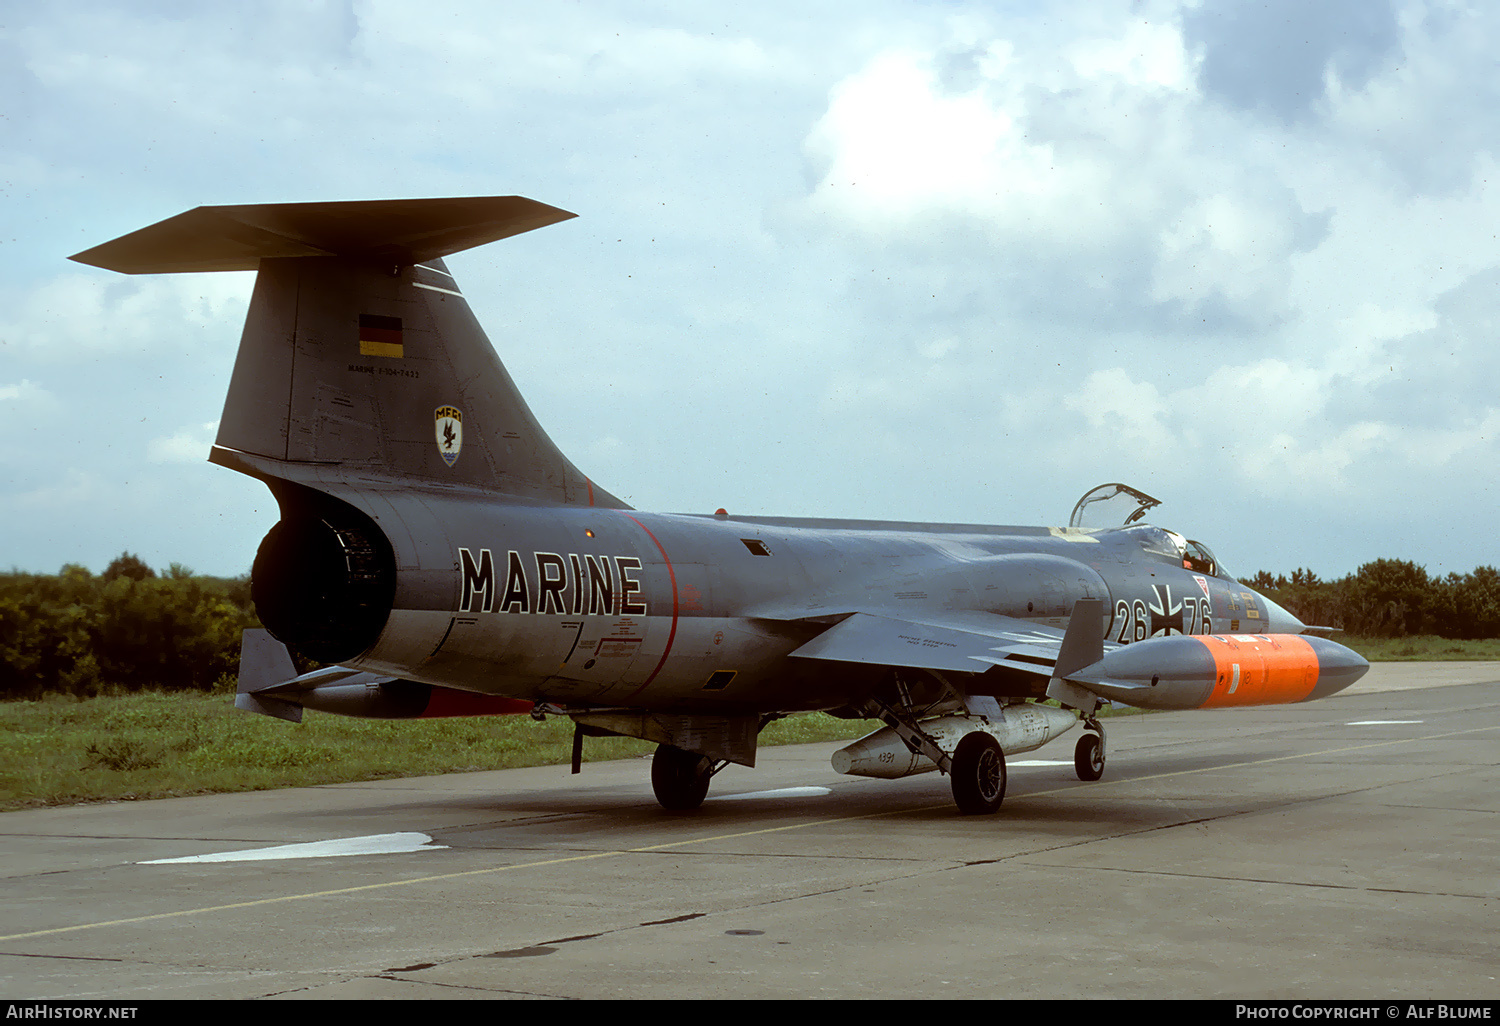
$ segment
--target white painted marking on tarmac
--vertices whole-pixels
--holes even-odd
[[[346,838],[254,849],[145,861],[137,864],[148,865],[253,861],[332,857],[359,855],[403,853],[440,850],[448,846],[433,845],[431,836],[422,833],[404,832]]]
[[[803,786],[718,796],[713,800],[722,801],[774,797],[798,797],[821,796],[832,793],[830,788],[818,786]]]
[[[1424,722],[1423,720],[1369,720],[1365,721],[1352,721],[1345,724],[1349,726],[1368,725],[1389,725],[1412,724],[1420,724]]]
[[[1054,760],[1032,759],[1030,760],[1007,760],[1007,767],[1028,766],[1074,766],[1073,760]]]

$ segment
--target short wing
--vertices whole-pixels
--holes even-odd
[[[1057,662],[1065,631],[1005,616],[980,613],[953,613],[925,615],[919,620],[856,612],[791,653],[790,657],[918,669],[979,674],[1001,667],[1050,678]]]

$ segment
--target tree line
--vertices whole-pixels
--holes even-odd
[[[1339,579],[1325,581],[1309,569],[1297,569],[1289,576],[1262,571],[1244,582],[1310,625],[1339,627],[1351,635],[1376,638],[1434,635],[1451,639],[1478,639],[1500,637],[1500,572],[1491,566],[1481,566],[1467,574],[1451,573],[1443,577],[1430,576],[1423,567],[1404,560],[1378,559]]]
[[[135,556],[125,552],[99,576],[79,565],[67,565],[56,575],[0,573],[0,699],[36,698],[45,693],[63,693],[84,697],[117,690],[133,691],[147,688],[210,689],[225,675],[237,673],[241,630],[260,625],[253,608],[248,577],[229,579],[202,577],[175,563],[160,575]]]
[[[161,688],[206,690],[237,670],[241,630],[260,625],[252,604],[248,576],[230,579],[197,576],[176,563],[159,575],[132,553],[123,553],[99,576],[79,565],[67,565],[56,575],[0,573],[0,699],[32,698],[58,692],[84,697],[111,691]],[[1409,561],[1380,558],[1337,580],[1324,580],[1309,569],[1295,569],[1289,576],[1262,571],[1244,581],[1310,625],[1338,627],[1355,636],[1387,638],[1426,634],[1467,639],[1500,637],[1500,571],[1484,565],[1467,574],[1435,577]]]

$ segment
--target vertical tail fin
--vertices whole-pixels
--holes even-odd
[[[257,475],[296,478],[300,467],[326,479],[347,473],[470,485],[506,494],[570,504],[624,507],[624,503],[593,485],[552,443],[523,400],[440,257],[569,218],[573,214],[519,197],[201,207],[76,255],[75,260],[128,273],[258,269],[258,275],[216,443],[214,461]]]

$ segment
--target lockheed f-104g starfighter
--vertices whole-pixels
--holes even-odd
[[[1106,759],[1101,703],[1177,709],[1316,700],[1348,686],[1368,668],[1364,660],[1228,575],[1206,546],[1132,517],[1119,527],[1015,527],[644,512],[633,509],[578,469],[555,447],[518,392],[442,257],[575,216],[523,197],[494,197],[200,207],[76,255],[75,260],[131,274],[250,270],[258,273],[211,461],[265,482],[281,512],[254,558],[251,591],[266,632],[245,633],[237,706],[297,722],[305,708],[374,718],[525,713],[567,716],[575,723],[574,770],[584,736],[623,735],[658,742],[650,777],[665,809],[696,809],[722,765],[754,765],[758,732],[774,718],[807,710],[884,721],[885,727],[834,754],[834,769],[879,778],[936,770],[948,775],[960,811],[994,813],[1005,795],[1007,757],[1035,749],[1081,724],[1074,762],[1081,779],[1099,779]],[[286,646],[329,666],[298,676]],[[1154,505],[1145,494],[1113,484],[1079,502],[1121,494]]]

